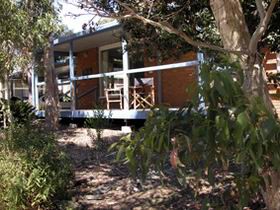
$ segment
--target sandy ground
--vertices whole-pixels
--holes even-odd
[[[223,174],[218,174],[221,183],[214,187],[210,187],[206,184],[202,184],[199,190],[200,194],[198,197],[193,187],[187,186],[184,188],[179,186],[175,178],[176,177],[172,169],[167,169],[167,176],[162,180],[155,172],[151,172],[148,176],[147,181],[142,185],[139,181],[132,178],[127,167],[115,161],[115,155],[109,152],[108,149],[112,143],[118,141],[124,134],[117,130],[104,130],[102,145],[96,150],[96,141],[89,134],[87,129],[83,128],[76,128],[74,129],[67,129],[61,130],[58,134],[59,140],[59,144],[69,155],[71,159],[74,173],[74,180],[69,193],[71,195],[70,202],[72,207],[77,210],[90,209],[188,209],[192,210],[199,209],[231,209],[230,206],[237,202],[236,196],[231,197],[235,191],[232,186],[232,182],[230,176]],[[257,201],[252,203],[251,208],[243,208],[246,209],[262,209],[263,205]],[[215,206],[211,205],[205,208],[202,207],[208,199],[215,202]],[[90,133],[95,132],[92,129]]]
[[[87,129],[82,128],[62,130],[59,134],[59,142],[70,156],[74,169],[74,185],[72,191],[72,201],[77,209],[157,209],[167,199],[171,198],[176,191],[176,188],[167,184],[166,186],[162,185],[159,176],[155,174],[151,174],[144,186],[140,185],[138,181],[132,179],[126,166],[115,163],[114,158],[114,154],[110,154],[107,149],[111,143],[117,141],[124,134],[116,130],[105,130],[103,136],[104,144],[101,151],[96,151],[94,142],[88,134]]]

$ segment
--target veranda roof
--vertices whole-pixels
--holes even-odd
[[[78,52],[97,47],[104,45],[111,44],[117,42],[121,40],[121,24],[115,21],[114,21],[107,24],[101,25],[94,30],[96,31],[88,31],[90,30],[79,32],[69,36],[59,37],[60,38],[54,40],[54,51],[59,52],[69,52],[70,48],[70,44],[72,41],[73,45],[73,48],[74,52]]]

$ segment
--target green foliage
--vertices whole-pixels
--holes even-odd
[[[10,102],[10,106],[11,112],[13,119],[13,123],[18,124],[25,124],[30,123],[34,118],[35,120],[35,109],[29,102],[21,100],[16,98],[12,98],[12,99]],[[7,100],[3,99],[1,99],[0,108],[2,110],[5,112],[7,112],[6,108],[7,106]]]
[[[21,66],[26,66],[26,58],[29,57],[24,48],[25,43],[29,43],[29,39],[27,39],[27,27],[26,27],[28,23],[26,18],[26,14],[22,11],[18,9],[17,5],[15,2],[8,0],[2,0],[0,7],[0,44],[1,49],[0,56],[0,65],[1,73],[0,75],[3,80],[4,73],[11,72],[16,65]]]
[[[29,1],[21,0],[2,0],[0,7],[0,50],[1,48],[0,57],[0,78],[1,82],[5,82],[8,87],[10,86],[8,78],[13,71],[18,70],[26,71],[32,67],[35,71],[44,71],[43,59],[43,55],[47,48],[53,41],[54,36],[61,32],[62,27],[60,27],[57,12],[55,5],[56,1],[44,0],[27,0]],[[11,113],[9,104],[6,108],[9,114],[7,115],[8,121],[12,121],[10,113]]]
[[[20,100],[13,100],[10,105],[11,111],[13,118],[15,124],[25,124],[31,122],[34,118],[35,120],[35,112],[34,114],[35,109],[29,102]]]
[[[111,115],[109,113],[109,116],[106,116],[103,108],[99,106],[97,106],[96,109],[92,110],[94,111],[94,117],[92,118],[87,118],[85,122],[85,126],[89,128],[94,128],[96,132],[96,138],[98,142],[102,140],[102,135],[105,128],[109,126],[109,122],[110,118]],[[92,136],[93,136],[91,132],[90,134]]]
[[[192,37],[197,40],[210,42],[219,45],[221,41],[215,25],[215,21],[210,8],[209,2],[204,0],[196,1],[191,1],[179,0],[174,7],[168,6],[173,3],[166,1],[158,1],[153,4],[153,9],[152,13],[148,4],[143,7],[142,5],[136,6],[132,6],[139,14],[156,21],[163,20],[168,20],[172,25],[172,26],[185,32]],[[176,58],[187,52],[195,49],[195,47],[191,46],[180,37],[178,35],[172,34],[158,28],[145,24],[140,21],[133,19],[128,19],[123,21],[124,29],[129,36],[129,51],[137,55],[137,50],[140,48],[144,49],[151,56],[158,56],[154,50],[155,49],[160,53],[163,59],[169,59],[171,56]],[[126,1],[130,5],[137,5],[136,1]]]
[[[219,24],[216,23],[209,1],[203,0],[182,0],[170,1],[160,0],[140,5],[138,0],[123,0],[122,3],[133,9],[137,14],[157,22],[165,22],[171,25],[178,30],[187,34],[195,40],[210,43],[217,45],[221,45],[221,38],[218,32]],[[139,43],[143,43],[142,46],[146,50],[154,55],[155,53],[154,48],[161,52],[162,58],[170,58],[170,56],[177,56],[193,48],[182,39],[176,35],[170,34],[156,27],[151,26],[138,20],[129,18],[122,21],[123,22],[124,30],[130,35],[128,35],[131,46],[130,52],[138,48],[139,50]],[[280,4],[278,3],[275,8],[267,31],[260,41],[259,47],[268,46],[274,50],[279,51],[280,41],[280,28],[278,23],[280,18]],[[85,9],[104,11],[105,14],[124,15],[128,12],[120,6],[118,6],[116,2],[111,0],[96,0],[90,3],[80,0],[79,1],[81,8],[87,8]],[[252,35],[260,22],[255,0],[240,0],[250,35]],[[266,6],[269,5],[271,1],[264,0],[263,2]]]
[[[0,209],[31,209],[52,207],[53,203],[53,200],[65,195],[65,191],[70,179],[71,174],[68,159],[57,147],[54,137],[35,126],[30,127],[26,126],[11,126],[9,130],[6,131],[0,142]]]
[[[57,34],[61,32],[62,28],[57,17],[57,12],[51,0],[29,0],[31,1],[19,0],[15,1],[11,0],[2,0],[0,7],[0,45],[1,49],[0,56],[0,66],[1,72],[0,76],[3,80],[3,75],[11,73],[15,68],[20,69],[29,69],[29,64],[35,60],[38,64],[41,64],[42,53],[41,55],[42,49],[49,41],[50,34]],[[36,65],[38,70],[40,65]]]
[[[163,107],[152,111],[143,128],[133,136],[128,136],[124,138],[119,142],[111,147],[118,149],[117,158],[122,160],[128,163],[134,175],[139,175],[144,179],[150,168],[154,168],[158,170],[162,171],[166,163],[170,162],[172,166],[177,173],[179,180],[182,184],[186,183],[184,178],[191,173],[197,176],[207,176],[212,185],[215,181],[215,175],[218,169],[228,171],[234,173],[234,178],[239,190],[240,201],[240,205],[244,206],[250,193],[258,191],[263,184],[263,175],[271,170],[279,172],[280,152],[280,144],[279,140],[280,134],[280,125],[273,115],[268,112],[260,99],[257,98],[251,101],[245,96],[240,86],[239,82],[233,80],[231,74],[214,64],[204,64],[202,70],[201,77],[202,81],[199,93],[204,103],[204,107],[199,106],[198,100],[191,103],[186,107],[174,112],[169,112],[168,109]]]

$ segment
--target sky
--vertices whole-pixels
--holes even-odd
[[[60,2],[62,5],[62,9],[60,15],[61,18],[64,25],[65,24],[71,30],[74,32],[77,32],[82,31],[82,26],[83,24],[88,22],[92,17],[91,15],[84,15],[77,17],[69,16],[69,13],[80,14],[85,14],[85,12],[77,7],[73,6],[71,3],[75,3],[75,0],[68,0],[69,3],[68,3],[64,0],[60,0]]]

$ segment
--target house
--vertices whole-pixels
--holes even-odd
[[[155,59],[151,59],[143,52],[142,56],[132,58],[131,54],[127,48],[126,40],[122,40],[122,26],[116,22],[112,22],[101,26],[94,31],[89,32],[85,31],[66,37],[60,37],[54,41],[55,64],[58,80],[58,85],[60,96],[60,116],[67,118],[79,118],[94,117],[96,107],[104,109],[105,114],[114,119],[146,119],[148,113],[151,107],[164,104],[170,108],[170,110],[175,110],[185,105],[192,97],[191,93],[185,90],[194,88],[199,81],[199,71],[200,63],[203,62],[203,55],[199,53],[191,52],[185,54],[177,59],[171,58],[160,63]],[[32,72],[31,90],[32,94],[32,103],[36,108],[38,116],[44,117],[44,97],[45,85],[43,76]],[[280,55],[267,51],[263,64],[268,74],[272,72],[276,73],[280,72]],[[273,102],[280,114],[280,101],[278,96],[280,92],[280,87],[276,87],[275,84],[270,83],[268,84]]]
[[[159,65],[157,59],[150,59],[144,52],[142,56],[132,58],[127,46],[126,41],[121,39],[122,27],[117,21],[100,26],[95,32],[83,32],[75,34],[71,36],[58,38],[54,42],[55,63],[58,80],[60,99],[61,117],[79,118],[90,117],[94,116],[94,108],[97,105],[105,110],[105,114],[110,116],[114,119],[145,119],[151,107],[163,104],[168,106],[172,110],[183,106],[193,96],[185,90],[194,88],[198,80],[199,65],[202,60],[202,55],[191,52],[185,54],[176,60],[172,59],[165,60]],[[44,116],[44,84],[43,77],[33,72],[32,77],[32,103],[36,107],[38,116]]]
[[[7,93],[8,95],[7,86],[8,85],[9,85],[10,93],[10,97],[13,98],[13,97],[18,98],[24,100],[29,100],[30,97],[31,99],[30,89],[28,83],[28,77],[21,72],[22,71],[17,70],[17,71],[12,72],[10,76],[9,77],[9,83],[4,82],[6,81],[1,81],[0,84],[0,98],[8,98]]]

